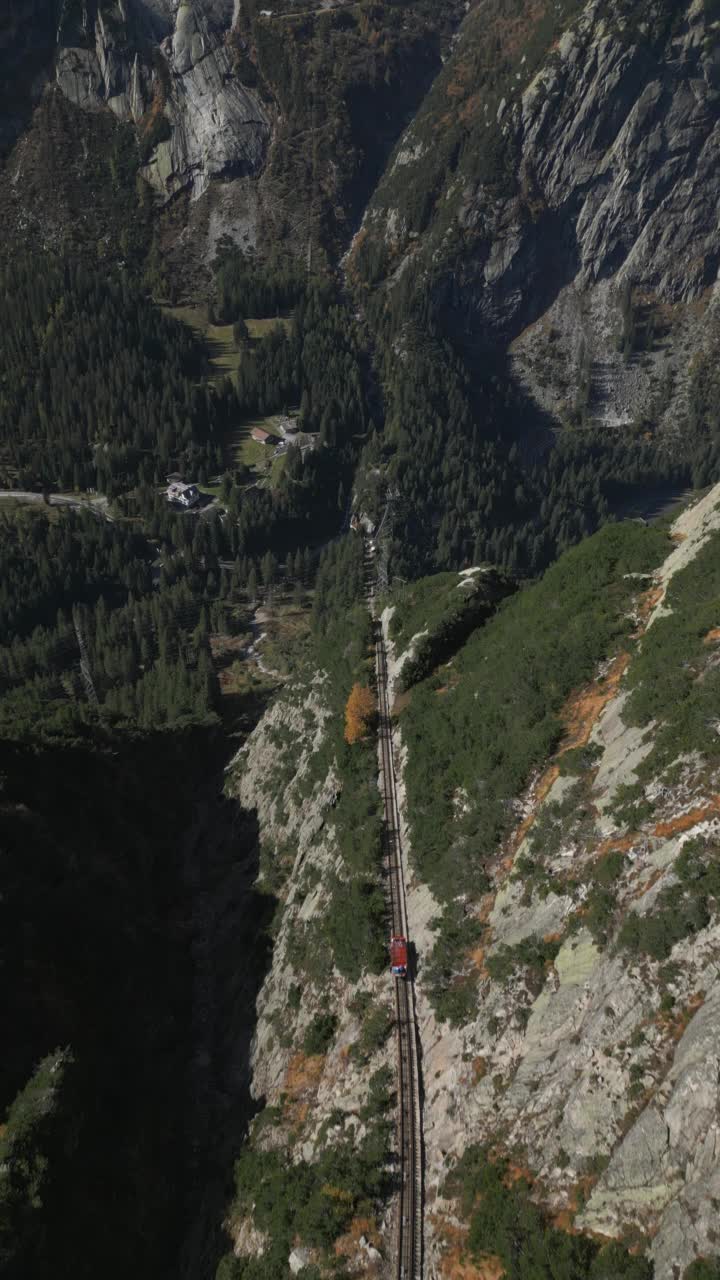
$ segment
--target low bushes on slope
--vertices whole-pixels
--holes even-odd
[[[716,1259],[698,1258],[693,1261],[683,1274],[683,1280],[720,1280],[720,1260]]]
[[[465,603],[457,589],[460,578],[456,572],[436,574],[422,578],[405,586],[393,596],[395,611],[390,622],[390,634],[399,655],[405,650],[413,636],[427,630],[432,631],[445,616],[456,597],[459,603]]]
[[[703,755],[717,757],[720,752],[720,739],[716,729],[720,694],[720,668],[716,661],[718,636],[713,637],[720,621],[718,598],[720,594],[720,533],[716,533],[687,567],[676,574],[668,587],[665,604],[672,612],[659,618],[648,631],[629,674],[633,691],[626,710],[626,719],[642,726],[658,720],[653,751],[640,768],[639,776],[646,781],[683,754],[697,751]]]
[[[235,1198],[231,1216],[236,1219],[251,1214],[255,1226],[267,1235],[267,1248],[260,1258],[238,1258],[229,1253],[220,1263],[216,1280],[274,1280],[287,1274],[287,1258],[298,1240],[324,1254],[326,1267],[338,1262],[331,1251],[333,1244],[357,1215],[372,1217],[392,1189],[386,1163],[392,1125],[389,1115],[392,1098],[386,1072],[382,1068],[371,1079],[368,1102],[359,1115],[365,1131],[358,1141],[347,1135],[340,1142],[331,1140],[313,1161],[290,1162],[285,1151],[262,1151],[248,1145],[235,1164]]]
[[[717,858],[717,846],[700,838],[696,838],[686,843],[674,866],[679,883],[669,885],[660,891],[651,913],[640,915],[634,911],[627,915],[619,934],[619,945],[638,954],[646,954],[657,960],[667,959],[676,943],[706,927],[720,904],[720,869]]]
[[[571,1235],[553,1226],[530,1197],[528,1183],[521,1179],[506,1185],[510,1171],[506,1161],[491,1162],[486,1148],[476,1145],[468,1148],[447,1180],[445,1192],[459,1197],[464,1217],[470,1217],[469,1250],[476,1257],[491,1255],[500,1259],[506,1280],[652,1280],[653,1265],[643,1257],[632,1255],[616,1241],[604,1245],[581,1235]]]
[[[297,930],[293,939],[291,959],[310,978],[322,983],[327,970],[329,946],[337,970],[355,982],[366,968],[377,973],[385,961],[385,900],[381,877],[382,843],[382,815],[377,780],[377,753],[374,735],[348,744],[344,735],[346,700],[354,682],[368,687],[375,678],[370,615],[365,604],[357,602],[362,593],[362,542],[351,534],[327,550],[321,564],[314,608],[313,664],[328,674],[324,692],[333,714],[326,724],[325,737],[298,787],[304,799],[334,766],[342,788],[329,822],[334,826],[338,847],[344,865],[342,874],[334,874],[330,884],[330,902],[324,916]]]
[[[449,660],[479,625],[491,616],[501,599],[517,589],[511,579],[491,569],[467,578],[451,573],[421,580],[405,588],[398,598],[390,629],[400,653],[417,633],[413,656],[407,659],[402,667],[401,681],[405,690],[425,677],[440,663]]]
[[[483,864],[514,820],[513,804],[532,772],[556,747],[564,730],[559,712],[571,691],[593,676],[600,661],[615,650],[632,629],[627,614],[639,584],[635,575],[649,572],[668,550],[667,538],[660,531],[630,523],[610,525],[564,556],[539,582],[502,604],[496,616],[469,640],[450,667],[426,680],[414,690],[410,705],[403,717],[403,730],[409,753],[406,775],[412,827],[412,854],[422,874],[442,899],[475,889]]]

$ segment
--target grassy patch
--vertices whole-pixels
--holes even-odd
[[[239,429],[243,434],[238,456],[240,461],[246,466],[256,470],[266,471],[272,458],[272,448],[252,438],[251,432],[253,428],[260,428],[268,431],[272,431],[272,424],[269,418],[254,419]]]
[[[249,419],[232,428],[225,434],[224,447],[227,461],[230,466],[241,464],[252,469],[257,474],[269,474],[274,485],[286,464],[287,454],[274,459],[274,446],[264,444],[252,438],[252,429],[259,428],[282,439],[283,434],[278,425],[279,416],[274,414]]]
[[[209,378],[210,383],[218,383],[227,377],[234,379],[242,356],[234,341],[232,324],[214,325],[208,320],[206,308],[193,305],[183,305],[161,308],[165,313],[189,326],[201,340],[206,350],[211,368]]]
[[[238,348],[234,336],[232,323],[216,324],[210,322],[206,306],[192,305],[165,306],[160,308],[167,314],[190,327],[203,343],[210,363],[209,382],[216,384],[228,377],[234,380],[243,356],[243,350]],[[262,341],[275,327],[279,326],[289,333],[292,327],[292,317],[251,318],[245,321],[252,342]]]
[[[275,317],[267,318],[249,318],[244,320],[251,338],[261,340],[266,336],[275,328],[279,326],[285,329],[288,334],[291,332],[293,320],[291,316],[281,317]],[[219,326],[223,328],[233,326]]]

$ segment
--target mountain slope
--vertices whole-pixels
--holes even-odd
[[[651,1257],[660,1280],[681,1274],[696,1256],[718,1254],[714,1223],[720,1163],[716,1141],[720,885],[718,881],[717,592],[720,489],[716,488],[675,522],[669,555],[656,531],[630,526],[605,531],[560,562],[541,583],[509,601],[460,654],[400,702],[397,733],[404,744],[410,848],[415,871],[408,909],[421,963],[418,978],[427,1097],[425,1123],[434,1267],[440,1275],[462,1235],[455,1196],[470,1172],[466,1155],[456,1180],[444,1181],[468,1147],[505,1155],[530,1183],[532,1196],[560,1225],[634,1242]],[[627,620],[611,640],[594,679],[564,695],[561,680],[578,659],[591,662],[599,624],[622,586]],[[610,535],[615,541],[615,584],[599,582],[566,618],[564,600],[583,556],[588,568],[600,566]],[[559,742],[556,752],[530,755],[508,697],[524,699],[523,685],[536,689],[530,743]],[[507,648],[513,616],[529,618],[536,601],[546,620],[542,628],[555,642],[557,671],[534,627],[521,628],[528,640]],[[443,762],[430,793],[421,773],[428,758]],[[498,722],[510,713],[516,741]]]
[[[132,203],[154,207],[163,251],[175,251],[175,283],[186,288],[195,267],[207,265],[224,234],[245,250],[282,241],[283,251],[305,254],[309,243],[322,261],[334,260],[346,245],[393,143],[441,65],[440,53],[461,12],[456,2],[437,15],[427,3],[298,9],[287,3],[263,11],[255,0],[184,0],[179,5],[162,0],[86,0],[74,5],[57,1],[43,41],[37,38],[35,9],[22,8],[0,49],[0,66],[14,99],[21,90],[26,111],[0,122],[6,155],[0,195],[11,237],[60,245],[69,239],[94,247],[100,239],[105,257],[128,256],[129,245],[116,243],[122,229],[106,210],[102,217],[73,208],[80,192],[110,182]],[[108,163],[120,148],[123,162]]]
[[[562,423],[578,418],[613,427],[630,425],[655,405],[668,430],[678,425],[674,391],[680,404],[689,355],[711,337],[709,322],[718,263],[715,228],[719,72],[717,15],[711,4],[625,3],[539,4],[523,8],[491,0],[474,6],[464,21],[452,55],[401,141],[369,206],[355,252],[359,272],[372,281],[401,279],[407,270],[430,286],[440,322],[467,346],[511,346],[514,373],[543,410]]]

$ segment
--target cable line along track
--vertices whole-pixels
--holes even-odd
[[[423,1226],[423,1175],[420,1080],[412,965],[410,961],[406,977],[393,978],[395,987],[398,1067],[398,1145],[400,1182],[397,1233],[397,1254],[395,1272],[397,1280],[419,1280],[422,1274]],[[408,938],[398,799],[392,741],[392,730],[387,680],[387,655],[380,625],[373,612],[378,699],[381,776],[384,807],[384,838],[392,937]]]

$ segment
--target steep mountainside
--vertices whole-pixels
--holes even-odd
[[[295,10],[289,3],[262,11],[254,0],[233,4],[231,0],[82,0],[74,4],[57,2],[43,9],[41,25],[32,4],[22,7],[0,43],[0,64],[10,103],[21,97],[27,108],[0,120],[6,161],[1,197],[13,237],[35,236],[55,245],[69,238],[103,246],[102,256],[128,255],[128,244],[116,244],[120,231],[109,210],[99,217],[77,207],[80,192],[112,183],[133,206],[130,223],[151,199],[161,220],[163,249],[177,248],[177,283],[186,288],[193,265],[210,259],[222,234],[246,249],[282,238],[283,248],[304,253],[308,244],[334,258],[346,243],[390,149],[440,65],[440,49],[461,9],[453,4],[438,17],[426,3]]]
[[[363,219],[351,256],[351,276],[400,296],[407,317],[408,298],[430,297],[433,324],[470,352],[493,350],[519,393],[528,394],[545,425],[574,424],[694,432],[707,429],[703,360],[718,347],[712,292],[718,267],[715,227],[719,28],[713,0],[624,0],[519,4],[512,0],[478,0],[464,16],[456,4],[437,14],[423,2],[298,9],[287,3],[262,11],[254,0],[125,0],[91,0],[61,5],[22,5],[2,29],[0,127],[6,161],[0,196],[10,240],[80,241],[109,258],[147,255],[156,221],[156,248],[171,256],[174,287],[185,288],[225,234],[243,249],[279,247],[319,264],[336,263]]]
[[[360,271],[371,281],[401,279],[407,270],[428,283],[444,325],[465,344],[511,348],[514,373],[555,421],[585,420],[623,428],[652,413],[674,432],[688,420],[688,366],[693,353],[715,339],[713,292],[717,271],[715,170],[720,139],[717,110],[720,81],[720,52],[716,7],[701,0],[686,4],[610,2],[516,5],[488,0],[473,7],[462,26],[452,55],[398,146],[367,212],[355,251]]]
[[[552,0],[479,0],[466,11],[455,3],[439,10],[424,0],[302,9],[286,3],[260,10],[259,0],[163,2],[89,0],[57,9],[54,46],[33,26],[33,9],[22,6],[0,52],[4,82],[35,110],[15,111],[9,123],[0,204],[9,253],[28,242],[68,248],[130,269],[157,298],[213,292],[208,264],[231,252],[284,267],[294,258],[310,276],[335,271],[356,300],[360,342],[373,368],[372,418],[363,471],[376,502],[390,481],[400,499],[387,526],[392,570],[406,577],[486,559],[518,574],[533,574],[615,512],[646,512],[659,497],[716,479],[719,449],[714,161],[717,142],[718,17],[714,0]]]
[[[52,55],[56,33],[56,24],[52,6],[41,0],[25,0],[5,7],[0,15],[0,64],[3,73],[0,82],[0,157],[10,147],[18,135],[28,123],[34,100],[41,90],[45,72]]]
[[[446,664],[400,699],[397,735],[407,786],[408,835],[415,874],[409,902],[411,928],[420,956],[418,980],[426,1088],[425,1124],[432,1274],[442,1275],[469,1245],[464,1223],[470,1220],[469,1248],[505,1257],[502,1230],[481,1226],[461,1188],[473,1185],[471,1149],[506,1157],[557,1226],[633,1241],[653,1260],[657,1278],[678,1277],[697,1255],[717,1255],[717,1022],[720,890],[718,882],[717,590],[720,488],[716,487],[672,526],[669,554],[655,531],[631,525],[605,531],[557,564],[540,584],[515,598]],[[603,655],[593,680],[581,684],[577,675],[597,661],[599,641]],[[579,586],[588,571],[595,583]]]
[[[15,0],[0,15],[0,981],[12,1029],[0,1072],[0,1280],[103,1276],[160,1280],[329,1280],[396,1274],[397,1226],[435,1280],[720,1280],[720,1060],[720,687],[720,323],[717,307],[720,110],[720,0],[76,0]],[[387,972],[390,931],[408,932],[412,1000]],[[387,715],[373,591],[388,645],[393,711]],[[403,840],[397,843],[390,748],[395,750]],[[423,1198],[423,1239],[399,1184]],[[655,516],[693,492],[693,504],[676,521]]]
[[[391,1264],[393,1245],[394,1125],[393,999],[385,971],[385,917],[376,752],[372,737],[350,744],[342,734],[342,710],[353,675],[367,683],[372,663],[368,614],[359,606],[313,642],[312,663],[291,678],[229,767],[227,789],[257,821],[260,846],[260,891],[277,896],[271,967],[259,995],[252,1051],[252,1092],[259,1110],[235,1167],[235,1193],[226,1224],[232,1246],[217,1274],[223,1278],[286,1276],[317,1265],[323,1275],[347,1266],[353,1274],[385,1274]]]

